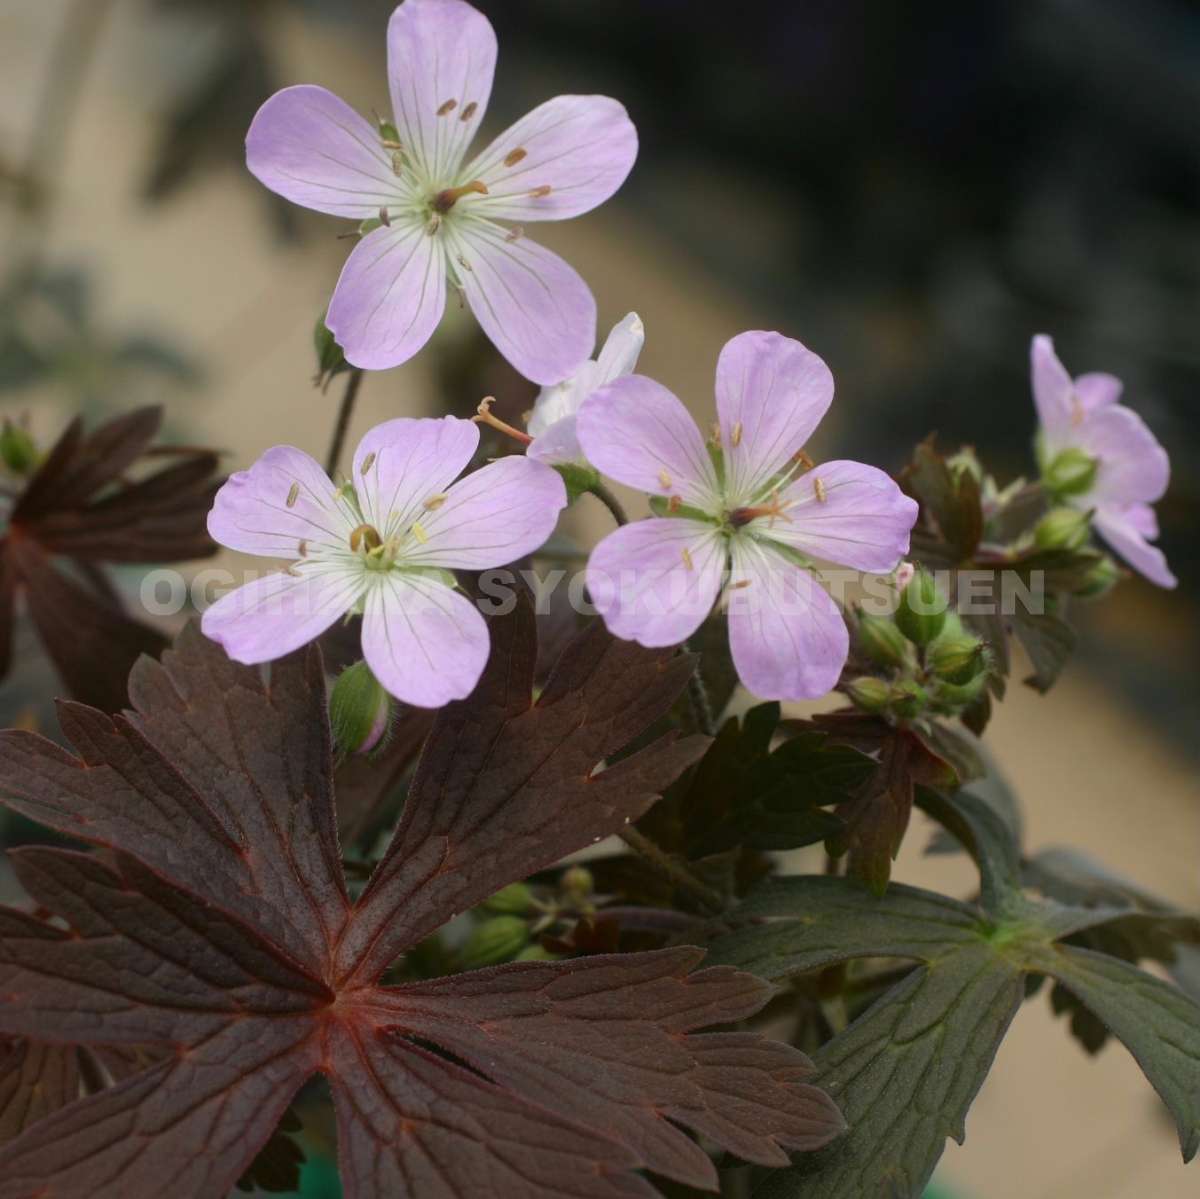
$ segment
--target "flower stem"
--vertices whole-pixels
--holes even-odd
[[[629,523],[627,515],[621,503],[602,481],[596,481],[590,489],[592,494],[604,504],[618,526],[623,526]]]
[[[364,375],[364,371],[356,368],[350,374],[341,402],[326,461],[326,473],[332,479],[339,466],[347,434]]]
[[[627,827],[619,834],[626,845],[645,860],[659,873],[666,878],[679,890],[687,894],[707,910],[716,913],[725,909],[725,901],[720,893],[700,880],[679,860],[668,854],[652,841],[631,825]]]

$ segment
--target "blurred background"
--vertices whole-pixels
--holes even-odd
[[[670,0],[477,0],[497,26],[502,50],[487,126],[494,132],[557,92],[605,92],[625,101],[641,134],[641,157],[627,186],[596,214],[536,233],[583,272],[599,299],[600,335],[632,308],[649,330],[641,366],[705,413],[719,346],[744,328],[774,328],[801,339],[832,365],[839,397],[814,449],[899,470],[916,440],[935,430],[946,448],[972,443],[1002,480],[1032,471],[1027,346],[1033,332],[1051,332],[1069,370],[1111,370],[1173,456],[1173,486],[1161,507],[1162,544],[1182,584],[1170,595],[1134,579],[1098,608],[1079,611],[1081,655],[1049,698],[1016,686],[987,736],[1025,806],[1031,848],[1070,841],[1181,904],[1200,907],[1200,724],[1197,503],[1200,424],[1200,5],[1186,0],[932,0],[795,0],[733,6]],[[256,107],[279,86],[322,83],[365,113],[387,110],[384,33],[390,0],[0,0],[0,415],[27,418],[42,445],[78,410],[92,418],[152,401],[166,404],[170,439],[222,447],[233,470],[282,439],[322,456],[341,389],[314,390],[312,336],[347,250],[338,222],[278,202],[244,170],[242,140]],[[1039,998],[1023,1011],[969,1120],[967,1146],[948,1150],[938,1182],[959,1197],[1140,1199],[1195,1194],[1200,1167],[1182,1168],[1170,1126],[1120,1046],[1087,1059]],[[453,308],[429,351],[401,369],[367,378],[351,437],[387,417],[448,411],[467,417],[486,393],[514,418],[535,395]],[[21,634],[15,672],[0,690],[3,722],[34,718],[53,683],[31,637]],[[925,858],[915,829],[898,876],[927,885],[966,888],[970,874],[952,860]],[[586,509],[573,516],[584,536],[605,526]]]

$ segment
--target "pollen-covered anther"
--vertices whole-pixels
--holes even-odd
[[[818,502],[822,503],[826,503],[828,499],[828,494],[824,483],[820,478],[814,476],[813,481],[813,486],[815,495]]]
[[[443,189],[433,198],[433,207],[435,211],[444,215],[452,209],[459,199],[471,194],[488,195],[489,191],[485,183],[480,180],[476,179],[458,187]]]
[[[359,525],[350,533],[349,544],[352,551],[357,552],[362,551],[371,552],[380,549],[383,544],[383,540],[377,530],[372,525],[364,523]]]
[[[722,443],[722,432],[719,422],[715,421],[710,423],[709,432],[709,443],[716,447],[720,447]]]
[[[484,397],[478,405],[476,415],[471,419],[475,422],[485,424],[501,432],[527,447],[534,439],[527,434],[515,428],[492,414],[491,409],[495,402],[495,397]]]
[[[689,549],[685,546],[681,548],[681,557],[686,569],[690,571],[695,569],[694,561]]]
[[[428,542],[428,534],[419,521],[414,521],[409,529],[413,535],[420,544],[424,544]]]
[[[667,505],[667,510],[669,514],[677,513],[681,508],[683,504],[682,496],[676,494],[669,497]]]
[[[669,473],[664,469],[660,469],[657,476],[660,484],[664,490],[670,489],[672,485],[672,479]]]
[[[376,460],[376,453],[371,451],[364,459],[359,472],[365,477]]]
[[[393,172],[396,176],[401,176],[408,164],[406,157],[402,151],[397,150],[392,156],[391,164]]]
[[[734,447],[740,445],[744,431],[743,423],[740,420],[733,423],[730,433],[730,444]]]
[[[445,503],[448,498],[448,493],[437,493],[430,496],[423,501],[423,507],[428,511],[435,511],[441,508]]]
[[[509,152],[505,157],[503,161],[506,167],[514,167],[527,157],[527,151],[523,148],[518,147]]]
[[[807,470],[813,469],[815,465],[814,461],[803,448],[795,452],[792,459],[793,463],[801,465]]]
[[[553,190],[552,185],[542,185],[531,190],[528,194],[531,198],[543,198],[549,196]]]
[[[286,505],[289,509],[295,506],[299,496],[300,490],[300,486],[298,482],[293,482],[288,493],[286,501]]]
[[[468,121],[474,116],[478,109],[478,104],[474,101],[470,101],[463,109],[460,115],[460,119],[464,122]]]
[[[379,219],[382,225],[391,228],[391,216],[387,206],[381,206],[379,210]]]
[[[741,590],[747,588],[752,584],[753,580],[749,578],[744,578],[730,584],[730,590]]]
[[[297,551],[299,557],[304,558],[308,556],[308,543],[306,539],[301,539],[298,544]]]
[[[470,263],[463,255],[460,254],[455,257],[458,265],[467,271],[473,273],[473,269]]]
[[[437,116],[443,116],[447,115],[451,112],[459,105],[456,99],[449,99],[439,106],[437,110]]]
[[[440,228],[442,220],[441,216],[437,213],[433,213],[428,222],[425,230],[428,235],[432,236],[436,234]]]

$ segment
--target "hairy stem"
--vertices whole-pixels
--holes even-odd
[[[627,515],[621,503],[609,488],[602,481],[596,481],[590,489],[592,494],[604,504],[618,526],[623,526],[629,523]]]
[[[346,438],[364,375],[364,371],[356,368],[350,374],[344,391],[326,460],[326,473],[332,479],[339,466]]]
[[[715,914],[725,908],[725,900],[719,892],[699,879],[678,859],[667,853],[633,826],[628,826],[619,834],[626,845],[645,860],[680,891],[690,896],[705,909]]]

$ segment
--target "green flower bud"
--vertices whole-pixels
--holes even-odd
[[[909,653],[909,643],[891,618],[862,613],[858,618],[857,631],[857,643],[860,650],[872,661],[881,666],[895,668],[903,665]]]
[[[527,946],[518,954],[514,960],[520,962],[532,961],[541,962],[558,960],[560,955],[553,953],[540,944],[535,943]]]
[[[1121,569],[1111,557],[1103,556],[1086,573],[1081,584],[1073,594],[1080,599],[1098,599],[1108,594],[1121,578],[1123,573]]]
[[[1075,551],[1087,544],[1091,524],[1087,514],[1072,508],[1063,507],[1052,510],[1041,519],[1034,530],[1034,541],[1039,549]]]
[[[5,418],[0,435],[0,460],[8,470],[15,474],[22,475],[29,473],[37,464],[38,460],[37,447],[30,434],[24,428]]]
[[[948,602],[939,589],[932,575],[919,568],[901,593],[895,617],[895,623],[903,634],[911,641],[920,646],[926,646],[941,633],[945,625]]]
[[[314,330],[314,346],[318,365],[317,380],[318,385],[325,386],[337,375],[351,369],[345,358],[341,347],[322,317],[317,323]]]
[[[927,649],[925,659],[926,667],[940,679],[951,684],[965,684],[987,671],[987,662],[984,644],[980,638],[961,632],[951,632],[948,627]]]
[[[958,684],[943,681],[938,683],[934,695],[935,700],[939,707],[950,711],[966,709],[977,700],[985,688],[987,676],[986,671],[982,671],[966,683]]]
[[[1099,462],[1082,450],[1072,447],[1057,454],[1043,469],[1043,482],[1049,491],[1059,496],[1075,496],[1087,493],[1095,483]]]
[[[569,867],[560,878],[560,889],[568,896],[577,900],[586,899],[592,895],[595,886],[593,873],[585,867],[577,864]]]
[[[335,745],[344,753],[368,754],[380,746],[389,730],[393,708],[392,699],[375,677],[365,662],[361,661],[344,670],[334,684],[330,700],[330,718]]]
[[[504,888],[486,900],[482,906],[488,911],[499,914],[525,914],[532,907],[534,898],[532,890],[525,883],[514,883]]]
[[[946,464],[955,476],[970,475],[977,481],[982,482],[983,478],[983,469],[973,448],[969,447],[964,447],[946,459]]]
[[[850,682],[846,688],[848,696],[859,708],[871,713],[881,713],[888,707],[891,691],[890,686],[881,679],[870,676],[864,676]]]
[[[889,693],[890,706],[896,715],[906,719],[912,719],[920,715],[927,708],[928,696],[924,688],[914,680],[904,679],[893,685]]]
[[[512,959],[526,947],[529,937],[529,929],[526,921],[515,915],[497,915],[476,925],[462,948],[461,961],[467,968],[475,968],[491,965]]]

